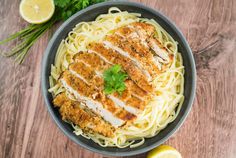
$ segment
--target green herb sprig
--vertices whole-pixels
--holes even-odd
[[[24,60],[30,49],[44,33],[48,30],[56,23],[62,20],[66,20],[67,19],[75,13],[82,9],[83,9],[93,4],[99,3],[104,1],[106,0],[54,0],[55,7],[55,11],[51,19],[45,23],[41,24],[31,24],[29,25],[25,28],[20,31],[15,33],[11,35],[7,38],[1,41],[0,40],[0,45],[17,40],[17,44],[9,51],[1,54],[7,57],[11,57],[14,56],[16,61],[16,62],[21,63],[20,64],[24,62]]]
[[[121,66],[119,65],[115,65],[113,66],[105,71],[104,71],[103,75],[104,83],[105,83],[104,90],[105,94],[111,94],[115,92],[118,92],[120,95],[126,89],[125,82],[123,82],[127,79],[128,75],[124,72],[121,70]]]

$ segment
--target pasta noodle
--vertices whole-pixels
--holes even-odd
[[[117,129],[113,138],[109,138],[96,133],[83,133],[81,129],[76,125],[72,125],[75,131],[73,132],[77,135],[80,135],[88,139],[91,139],[95,142],[104,147],[113,147],[124,148],[129,146],[133,148],[141,145],[145,142],[145,138],[149,138],[155,136],[171,122],[175,120],[181,108],[184,98],[183,91],[184,93],[184,69],[182,57],[178,50],[177,42],[156,22],[152,18],[152,20],[141,18],[141,14],[135,13],[129,13],[126,11],[121,11],[117,8],[113,7],[109,9],[107,14],[100,15],[93,22],[81,22],[75,26],[75,28],[69,33],[67,38],[61,42],[56,55],[54,65],[51,66],[50,87],[49,92],[51,92],[54,96],[66,90],[57,82],[62,71],[66,70],[68,66],[73,60],[72,56],[80,51],[86,51],[86,47],[90,42],[99,41],[113,30],[117,28],[131,23],[140,21],[152,24],[156,29],[156,37],[174,56],[172,64],[166,71],[158,76],[155,80],[156,88],[155,90],[156,94],[154,98],[132,124],[123,128],[119,128]]]

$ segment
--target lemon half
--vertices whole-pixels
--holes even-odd
[[[167,145],[162,145],[154,149],[148,153],[147,158],[182,158],[181,154],[175,149],[174,148]]]
[[[30,23],[34,24],[38,24],[43,23],[49,20],[52,16],[54,12],[55,8],[53,0],[22,0],[20,4],[20,14],[24,20],[25,20]]]

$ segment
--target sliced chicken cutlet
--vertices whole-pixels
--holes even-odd
[[[111,94],[113,95],[108,95],[108,99],[109,98],[117,105],[129,112],[136,115],[141,111],[139,110],[143,110],[145,104],[146,104],[147,100],[150,100],[150,95],[139,87],[131,80],[128,79],[125,83],[127,88],[126,89],[121,95],[117,93]],[[95,70],[91,66],[87,65],[87,59],[82,62],[81,61],[78,56],[74,58],[77,62],[72,63],[69,67],[69,72],[84,81],[87,85],[91,86],[95,86],[95,89],[99,90],[103,90],[104,88],[104,82],[102,76],[98,75],[102,72]],[[104,94],[103,95],[103,99],[105,99],[106,98]]]
[[[109,122],[113,125],[117,127],[122,125],[127,121],[129,121],[135,118],[136,116],[115,105],[115,103],[101,92],[94,86],[87,85],[83,80],[70,73],[69,71],[65,71],[63,74],[62,78],[60,79],[64,87],[72,94],[73,94],[76,99],[81,100],[81,101],[86,103],[85,105],[90,109],[91,109],[96,113],[103,117],[105,120]]]
[[[110,124],[104,121],[101,117],[94,114],[83,107],[82,107],[80,102],[76,101],[74,101],[68,98],[65,93],[64,93],[57,95],[53,102],[56,107],[59,107],[60,114],[62,115],[62,119],[66,121],[70,121],[79,126],[83,131],[88,131],[86,132],[92,131],[103,135],[107,137],[112,137],[115,130]]]
[[[73,57],[76,63],[77,62],[82,62],[88,65],[89,66],[91,66],[94,70],[102,72],[110,67],[111,67],[112,63],[109,61],[105,61],[107,60],[98,55],[94,53],[88,52],[80,52],[78,53]]]
[[[85,52],[79,52],[81,53],[77,53],[74,57],[75,62],[80,62],[82,61],[86,67],[85,69],[91,71],[89,70],[90,68],[94,69],[95,73],[98,75],[102,75],[102,73],[113,65],[116,64],[122,64],[121,67],[123,64],[124,66],[127,61],[128,60],[123,59],[119,62],[120,58],[115,56],[116,61],[113,60],[111,64],[110,64],[106,62],[97,55],[98,54]],[[144,97],[148,95],[149,94],[145,91],[134,82],[133,81],[128,79],[126,83],[127,85],[128,83],[127,87],[131,87],[132,91],[136,94],[133,95],[138,95],[139,97],[137,98],[141,98]],[[110,59],[112,59],[112,56],[114,56],[114,52],[112,52],[111,56],[102,51],[100,54],[103,54],[105,58]],[[95,48],[100,46],[100,44],[93,47]],[[92,47],[94,46],[90,45],[92,49],[94,48]],[[134,73],[139,73],[139,71],[138,71]],[[80,71],[82,70],[78,70],[76,71]],[[103,46],[102,48],[104,48]],[[83,67],[82,69],[84,69]]]
[[[100,72],[96,71],[91,67],[85,63],[80,61],[79,62],[75,62],[69,65],[69,69],[70,73],[75,75],[77,77],[83,80],[87,85],[94,86],[100,90],[103,90],[104,88],[104,83],[102,78]]]
[[[153,92],[154,88],[152,84],[148,81],[148,79],[138,67],[136,63],[135,63],[131,60],[123,55],[122,55],[116,51],[111,48],[107,48],[106,46],[101,43],[92,43],[88,46],[89,52],[94,52],[92,53],[98,54],[114,64],[118,64],[122,66],[124,70],[128,73],[129,76],[139,87],[148,92]]]
[[[74,62],[69,65],[68,70],[64,71],[60,78],[60,82],[69,94],[73,96],[76,101],[69,99],[64,93],[57,95],[54,101],[55,106],[60,107],[60,112],[64,120],[69,120],[81,127],[84,130],[91,130],[106,136],[111,137],[115,129],[133,121],[145,108],[152,98],[154,92],[155,86],[152,81],[156,77],[168,67],[172,60],[170,52],[154,37],[155,33],[155,27],[150,24],[140,22],[136,22],[113,30],[112,34],[106,36],[102,42],[98,43],[91,43],[87,46],[88,52],[79,52],[74,57]],[[115,93],[107,95],[103,94],[104,87],[103,72],[116,64],[121,65],[123,70],[130,76],[125,81],[126,88],[122,94]]]
[[[153,62],[155,61],[153,57],[151,58],[152,53],[150,51],[149,55],[148,53],[144,51],[144,47],[141,47],[139,51],[136,49],[138,44],[137,41],[133,41],[130,39],[125,38],[127,37],[123,37],[118,34],[113,34],[115,35],[110,35],[105,38],[106,41],[104,42],[106,46],[107,46],[110,48],[114,48],[121,54],[125,56],[135,63],[142,71],[145,75],[147,77],[148,81],[152,81],[154,77],[155,77],[161,72],[159,71],[157,63]]]
[[[162,67],[163,63],[165,65],[171,63],[173,58],[173,54],[166,49],[155,37],[155,27],[152,25],[147,23],[139,22],[135,22],[123,27],[114,30],[115,34],[116,34],[124,38],[125,37],[131,44],[135,49],[138,52],[142,54],[148,59],[156,65],[159,69],[160,70],[165,71],[163,70],[167,67],[165,66]]]
[[[139,34],[140,38],[142,37],[144,39],[148,38],[146,37],[151,37],[156,32],[155,27],[151,24],[143,22],[136,22],[132,23],[129,25],[126,26],[131,28]]]

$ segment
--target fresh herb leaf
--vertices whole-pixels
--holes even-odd
[[[86,8],[89,4],[89,0],[86,0],[82,1],[82,8]]]
[[[127,79],[128,75],[124,72],[121,70],[121,66],[119,65],[115,65],[105,71],[103,74],[104,82],[105,83],[104,90],[105,94],[111,94],[115,92],[118,92],[120,95],[126,89],[125,82],[123,82]]]
[[[68,5],[70,4],[71,0],[54,0],[55,7],[56,6],[62,8],[63,8]]]
[[[90,5],[98,3],[105,1],[106,0],[64,0],[66,1],[62,0],[54,0],[56,6],[59,11],[59,15],[57,16],[59,16],[64,20],[68,19],[70,16],[74,14],[80,10],[85,8],[89,6]]]

